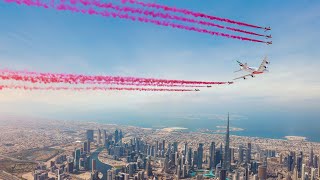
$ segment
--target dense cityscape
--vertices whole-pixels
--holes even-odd
[[[260,179],[315,180],[320,179],[319,157],[320,153],[320,144],[306,141],[306,140],[292,137],[288,140],[281,140],[251,137],[236,136],[230,135],[229,118],[228,119],[225,133],[219,134],[214,134],[183,131],[176,128],[153,129],[107,124],[72,122],[63,121],[59,122],[27,122],[18,126],[7,124],[1,124],[1,147],[0,166],[1,170],[0,179],[28,179],[37,180],[58,179],[115,180],[140,179],[188,179],[251,180]]]

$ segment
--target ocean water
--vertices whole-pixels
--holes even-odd
[[[250,118],[242,120],[230,120],[230,126],[244,129],[243,131],[239,131],[231,132],[231,135],[235,135],[267,138],[282,139],[286,136],[301,136],[306,137],[308,141],[320,142],[320,121],[317,119],[305,119],[296,116],[288,118],[286,115],[286,117],[276,116],[278,117],[270,116],[264,116],[264,118],[251,116]],[[197,131],[201,129],[218,130],[217,126],[226,126],[227,120],[212,120],[203,118],[195,120],[185,119],[158,118],[152,117],[129,117],[120,117],[112,120],[108,119],[109,120],[102,119],[97,121],[101,123],[113,123],[121,125],[129,125],[142,127],[147,128],[152,128],[179,127],[188,128],[188,131]]]

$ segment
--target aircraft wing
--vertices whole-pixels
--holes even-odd
[[[262,62],[258,69],[259,72],[261,72],[265,70],[267,66],[268,63],[267,58],[268,57],[265,57]]]
[[[252,76],[252,74],[246,74],[248,75],[241,76],[234,79],[232,80],[243,79],[244,79],[248,76]]]

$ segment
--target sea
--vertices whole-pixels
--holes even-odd
[[[285,136],[298,136],[305,137],[309,141],[316,142],[320,142],[320,119],[303,119],[299,117],[286,118],[269,116],[262,118],[258,116],[256,117],[251,117],[247,119],[234,120],[230,119],[230,127],[241,128],[241,131],[232,131],[231,135],[247,136],[252,137],[270,138],[275,139],[285,139]],[[186,119],[157,118],[151,117],[146,118],[134,117],[129,118],[125,117],[119,118],[113,119],[106,119],[96,120],[97,122],[102,123],[111,123],[121,125],[128,125],[141,127],[146,128],[151,128],[158,129],[172,127],[177,127],[186,128],[185,131],[189,131],[193,132],[200,131],[205,129],[210,130],[210,134],[215,132],[212,132],[220,129],[219,126],[226,126],[227,120],[215,120],[203,118],[194,120]]]

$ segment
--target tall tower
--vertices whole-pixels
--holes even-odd
[[[97,144],[99,144],[100,146],[101,140],[101,131],[102,130],[98,129],[97,140]]]
[[[312,167],[313,167],[313,157],[314,159],[313,147],[311,146],[310,154],[309,159],[309,166]]]
[[[320,180],[320,156],[318,156],[318,177]]]
[[[93,141],[94,135],[94,131],[92,130],[87,130],[86,137],[87,135],[87,140],[91,142]]]
[[[119,132],[116,128],[115,133],[115,143],[116,145],[119,141]]]
[[[227,127],[226,134],[224,154],[223,168],[229,171],[230,169],[230,151],[229,144],[230,140],[229,127],[229,114],[228,112]]]
[[[251,143],[248,143],[246,157],[246,162],[249,163],[250,163],[251,157]]]
[[[214,169],[215,168],[214,165],[214,160],[215,156],[214,158],[215,152],[215,142],[211,142],[210,151],[209,153],[210,155],[209,167],[210,169]]]
[[[199,143],[198,150],[198,152],[197,163],[198,161],[197,166],[198,169],[202,169],[203,154],[203,143]]]

